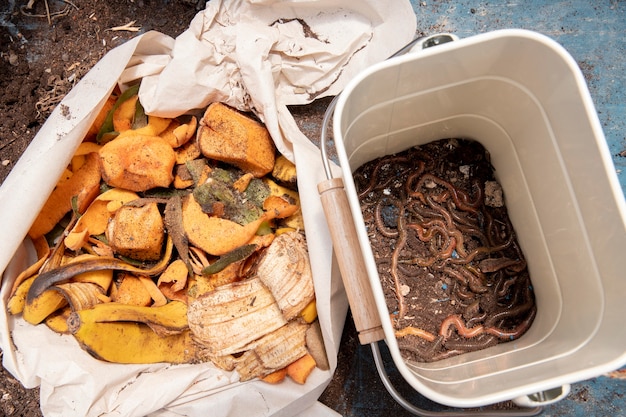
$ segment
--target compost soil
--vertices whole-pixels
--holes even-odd
[[[429,362],[479,350],[519,338],[530,327],[536,313],[533,291],[525,260],[507,212],[502,189],[496,180],[488,152],[479,142],[455,138],[440,140],[370,161],[355,171],[354,177],[364,219],[386,301],[401,351],[407,359]]]

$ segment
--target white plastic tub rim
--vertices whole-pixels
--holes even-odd
[[[626,363],[626,332],[623,327],[626,259],[622,254],[626,243],[626,206],[604,135],[582,73],[569,53],[554,40],[531,31],[512,29],[485,33],[391,59],[366,69],[351,81],[339,97],[333,116],[333,134],[352,214],[380,317],[389,317],[351,173],[367,161],[439,139],[457,137],[479,140],[490,153],[495,173],[504,190],[507,208],[520,244],[526,256],[537,303],[537,315],[531,328],[520,339],[483,350],[431,363],[408,362],[401,357],[390,321],[382,319],[385,338],[397,368],[414,389],[434,401],[454,407],[474,407],[514,399],[521,405],[544,404],[560,400],[569,393],[569,385],[621,367]],[[551,397],[540,399],[538,391]]]

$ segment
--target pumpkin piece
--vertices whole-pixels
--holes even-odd
[[[60,185],[67,180],[73,175],[73,172],[69,169],[66,168],[59,179],[57,185],[58,186]]]
[[[189,242],[203,250],[209,254],[219,256],[223,255],[249,242],[254,236],[259,227],[264,221],[268,220],[268,216],[264,214],[256,220],[249,223],[243,226],[235,222],[217,217],[212,217],[203,212],[201,206],[195,201],[194,196],[190,194],[183,200],[183,227],[188,238]]]
[[[103,201],[107,201],[107,210],[112,213],[128,202],[132,201],[139,198],[137,194],[131,191],[119,188],[112,188],[99,195],[95,200]]]
[[[189,274],[189,270],[186,265],[181,259],[177,259],[169,265],[159,278],[157,282],[157,286],[160,287],[162,283],[172,283],[171,289],[175,292],[180,291],[185,288],[187,280]]]
[[[163,283],[158,286],[161,293],[168,299],[174,301],[179,301],[185,304],[188,304],[187,290],[185,289],[178,291],[172,291],[173,283]]]
[[[220,271],[214,274],[210,274],[206,275],[210,281],[213,287],[219,287],[223,285],[229,284],[240,280],[240,276],[241,262],[236,262],[230,264]]]
[[[259,178],[271,172],[275,161],[275,148],[272,140],[265,126],[253,119],[222,103],[212,103],[207,109],[200,123],[197,136],[200,149],[203,155],[210,159],[213,159],[231,164]]]
[[[107,99],[103,106],[98,113],[95,119],[89,129],[85,137],[86,140],[91,140],[95,139],[103,125],[106,119],[108,114],[113,108],[117,99],[116,95],[110,95]]]
[[[107,208],[108,202],[96,199],[79,219],[70,232],[66,237],[64,242],[66,247],[71,250],[75,251],[79,250],[88,239],[90,235],[99,235],[105,232],[108,223],[111,215]]]
[[[266,234],[260,235],[258,234],[253,237],[249,242],[249,244],[253,244],[257,246],[258,248],[262,248],[269,247],[277,235],[273,233],[268,233]]]
[[[183,179],[180,175],[176,175],[172,184],[175,189],[183,190],[191,187],[195,184],[194,183],[192,179]]]
[[[295,382],[299,384],[304,384],[311,373],[315,368],[316,364],[315,360],[311,354],[307,353],[307,354],[287,366],[287,375]]]
[[[110,245],[114,252],[124,256],[143,261],[153,261],[161,259],[161,252],[164,240],[164,224],[163,219],[159,211],[157,204],[153,202],[140,207],[128,206],[124,206],[117,210],[112,220],[110,221],[106,231],[106,236]]]
[[[261,378],[264,382],[272,384],[276,384],[282,382],[285,378],[287,374],[287,368],[282,368],[267,375],[262,378]]]
[[[177,189],[185,189],[194,186],[194,180],[186,165],[180,164],[181,165],[176,165],[174,170],[175,174],[172,186]]]
[[[150,295],[150,296],[153,301],[152,306],[157,307],[163,306],[167,304],[167,298],[163,294],[158,288],[156,284],[150,277],[146,276],[138,276],[138,278],[141,283]]]
[[[199,147],[196,141],[189,141],[188,143],[176,149],[175,148],[176,156],[176,164],[183,164],[189,161],[197,159],[202,155]]]
[[[134,134],[118,137],[104,145],[99,152],[102,168],[102,176],[105,182],[114,187],[118,187],[137,192],[157,187],[168,187],[174,178],[172,172],[176,159],[176,154],[172,148],[158,136],[151,136]]]
[[[267,212],[273,212],[275,218],[285,218],[293,215],[299,210],[299,206],[291,203],[285,199],[281,197],[270,195],[263,203],[263,209]]]
[[[235,181],[233,184],[233,188],[238,191],[242,193],[244,192],[254,177],[251,173],[246,173]]]
[[[188,143],[190,139],[194,137],[197,127],[197,120],[195,116],[192,116],[189,122],[182,124],[177,120],[173,119],[167,129],[163,131],[160,135],[164,140],[174,148],[178,148]]]
[[[29,235],[33,240],[51,231],[54,227],[72,208],[72,198],[77,196],[77,209],[82,213],[96,196],[99,192],[100,182],[100,171],[98,154],[91,153],[86,156],[86,161],[84,165],[68,179],[54,189],[29,230]]]
[[[83,164],[84,166],[85,160],[85,155],[74,155],[71,160],[70,163],[71,171],[74,172],[78,171]]]
[[[139,134],[151,136],[158,136],[166,130],[171,123],[173,119],[148,115],[148,124],[140,128],[134,129],[134,134]]]
[[[64,244],[66,248],[75,252],[81,249],[88,240],[89,236],[89,230],[86,229],[74,230],[64,238]]]
[[[163,132],[166,131],[173,119],[159,117],[157,116],[147,116],[147,122],[144,126],[140,127],[131,128],[120,132],[115,138],[117,139],[122,138],[128,136],[135,136],[139,135],[150,136],[156,136],[160,137]]]
[[[133,121],[135,115],[136,105],[139,97],[135,95],[120,103],[113,113],[113,127],[114,131],[118,132],[122,132],[131,129]]]
[[[140,280],[139,277],[129,273],[122,273],[120,283],[115,286],[114,284],[115,289],[111,293],[111,301],[119,303],[138,306],[150,306],[152,302],[152,297],[144,285]]]
[[[100,151],[101,145],[98,144],[93,142],[82,142],[77,149],[74,154],[74,156],[82,156],[86,155],[90,153],[96,153]]]

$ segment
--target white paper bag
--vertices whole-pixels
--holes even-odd
[[[186,415],[238,416],[245,415],[280,416],[336,414],[316,402],[334,373],[347,304],[340,277],[332,261],[332,246],[316,186],[325,179],[318,148],[300,132],[286,105],[304,104],[324,96],[338,94],[349,79],[372,63],[381,61],[412,39],[415,32],[415,17],[408,0],[384,1],[244,1],[213,0],[193,19],[188,30],[175,39],[157,32],[148,32],[109,52],[81,81],[56,108],[0,188],[0,230],[6,231],[0,256],[0,269],[3,273],[0,316],[0,347],[3,352],[3,365],[27,387],[41,386],[41,409],[46,416],[163,416]],[[33,251],[24,237],[99,110],[116,85],[124,86],[141,78],[140,99],[147,113],[171,118],[206,106],[212,101],[222,101],[239,109],[252,111],[266,124],[280,152],[297,163],[299,188],[315,284],[318,313],[331,368],[328,372],[316,369],[303,386],[288,380],[275,386],[260,381],[238,382],[238,374],[221,371],[209,363],[189,365],[154,364],[146,365],[122,365],[98,361],[80,348],[73,337],[55,334],[44,325],[31,326],[19,318],[7,316],[6,305],[13,278],[33,260]]]

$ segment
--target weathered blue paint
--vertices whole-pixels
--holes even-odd
[[[622,188],[626,190],[626,157],[620,155],[626,148],[626,2],[613,0],[590,1],[586,0],[554,1],[455,1],[411,0],[416,14],[418,31],[426,35],[441,32],[452,32],[463,38],[480,33],[507,28],[519,28],[533,30],[548,36],[563,45],[578,63],[585,77],[609,146]]]
[[[519,28],[533,30],[551,37],[565,47],[578,63],[585,77],[609,146],[622,188],[626,193],[626,153],[619,155],[626,151],[626,0],[572,1],[529,0],[525,1],[458,1],[411,0],[417,19],[418,34],[428,35],[445,32],[455,33],[462,38],[489,31],[507,28]],[[354,355],[340,356],[340,360],[346,361],[343,367],[347,369],[345,380],[333,382],[344,392],[340,398],[325,399],[327,404],[345,416],[402,416],[410,415],[392,400],[378,378],[370,348],[366,346],[359,346],[348,322],[345,341],[355,351]],[[602,376],[591,380],[573,384],[571,395],[558,403],[545,407],[542,416],[549,417],[564,416],[579,417],[626,417],[626,380]],[[446,408],[424,398],[409,387],[391,364],[387,370],[403,395],[417,406],[432,410],[442,410]]]

